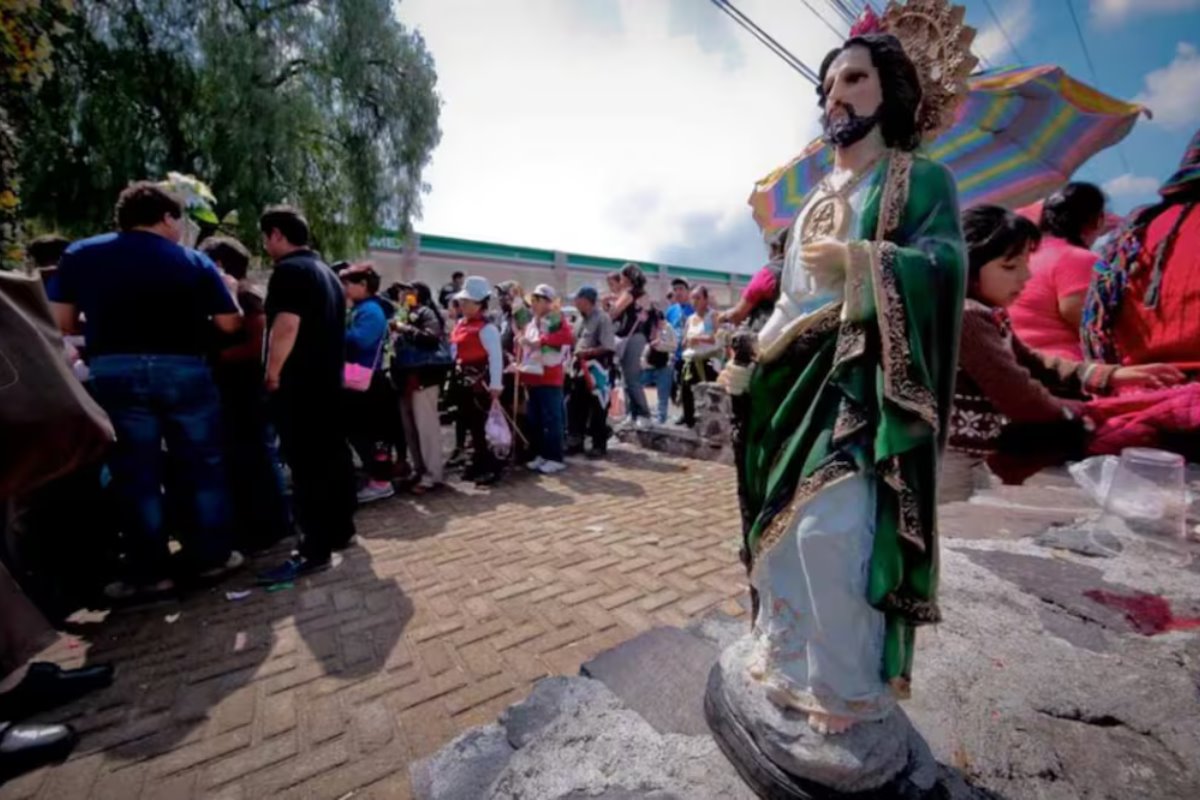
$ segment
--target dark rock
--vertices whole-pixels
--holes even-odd
[[[1128,594],[1134,591],[1131,587],[1105,582],[1099,569],[1064,560],[991,550],[962,550],[967,557],[999,577],[1016,585],[1022,590],[1082,620],[1100,625],[1111,630],[1120,632],[1133,630],[1122,612],[1102,605],[1087,598],[1085,592],[1098,589],[1115,593]]]
[[[411,783],[414,796],[423,800],[478,800],[486,796],[492,783],[508,764],[515,752],[503,728],[497,724],[493,724],[467,731],[430,757],[414,763],[410,768]]]
[[[753,795],[722,755],[710,736],[690,736],[658,733],[636,712],[622,707],[604,685],[587,678],[573,678],[573,682],[591,683],[594,687],[579,695],[589,700],[560,715],[519,749],[488,791],[477,796],[481,800],[580,800],[584,798],[652,798],[656,800],[753,800]]]
[[[807,714],[781,708],[768,699],[763,685],[751,678],[746,671],[755,644],[748,634],[724,651],[711,672],[706,689],[705,712],[717,741],[739,772],[760,795],[800,800],[847,797],[863,800],[923,797],[936,781],[936,765],[927,747],[910,747],[910,738],[920,739],[899,709],[881,721],[859,723],[845,733],[833,736],[819,734],[810,727]],[[914,785],[907,777],[914,772],[925,785]],[[916,756],[916,763],[910,764],[910,752]]]
[[[586,706],[594,710],[620,708],[620,701],[597,682],[565,677],[549,677],[538,681],[529,697],[505,710],[498,721],[506,732],[508,742],[514,750],[524,747],[548,725],[565,714],[574,713],[578,708]]]
[[[628,707],[639,714],[658,732],[705,736],[709,731],[703,715],[703,696],[709,670],[720,652],[712,642],[677,628],[661,627],[652,630],[601,654],[581,667],[581,674],[603,682]]]

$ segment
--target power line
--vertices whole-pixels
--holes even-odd
[[[848,0],[826,0],[827,3],[841,19],[851,26],[855,23],[857,16],[853,3]]]
[[[817,74],[800,59],[794,55],[727,0],[710,0],[714,5],[729,16],[741,27],[748,32],[815,86],[819,81]]]
[[[1069,12],[1071,17],[1078,41],[1083,52],[1085,59],[1094,88],[1099,89],[1099,78],[1082,30],[1079,20],[1071,0],[1065,0]],[[1128,173],[1133,172],[1122,145],[1119,142],[1115,150],[1124,170]]]
[[[989,0],[984,0],[985,5],[990,15],[1001,34],[1009,49],[1017,59],[1019,65],[1023,65],[1025,60],[1012,41]]]
[[[808,0],[800,0],[809,10],[815,16],[837,37],[842,38],[845,34],[826,19],[823,14],[816,9]]]
[[[1071,16],[1077,37],[1082,50],[1094,85],[1098,86],[1099,83],[1096,70],[1092,60],[1077,16],[1071,0],[1065,0],[1068,9]]]

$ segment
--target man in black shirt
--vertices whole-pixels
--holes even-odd
[[[283,582],[330,567],[332,550],[348,545],[354,534],[355,482],[341,407],[346,305],[339,278],[309,247],[309,226],[300,211],[283,205],[268,208],[259,220],[265,250],[275,263],[267,293],[268,352],[265,380],[285,457],[292,471],[295,519],[303,535],[298,556],[259,576],[261,583]]]
[[[451,297],[463,289],[464,275],[461,271],[457,271],[452,274],[452,278],[451,282],[443,286],[439,292],[439,305],[444,309],[448,309]]]

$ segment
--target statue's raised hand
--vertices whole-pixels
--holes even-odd
[[[834,288],[844,283],[846,270],[849,260],[849,251],[846,243],[830,238],[823,238],[802,245],[801,257],[806,269],[812,277],[815,286],[824,289]]]

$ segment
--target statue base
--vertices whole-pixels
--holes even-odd
[[[781,800],[819,800],[841,798],[860,800],[917,800],[931,795],[938,780],[938,766],[924,740],[899,708],[882,721],[859,723],[843,734],[825,735],[812,730],[806,713],[781,708],[768,699],[764,685],[750,677],[747,667],[755,644],[749,634],[728,646],[710,672],[705,699],[705,714],[715,740],[743,778],[760,797]]]

